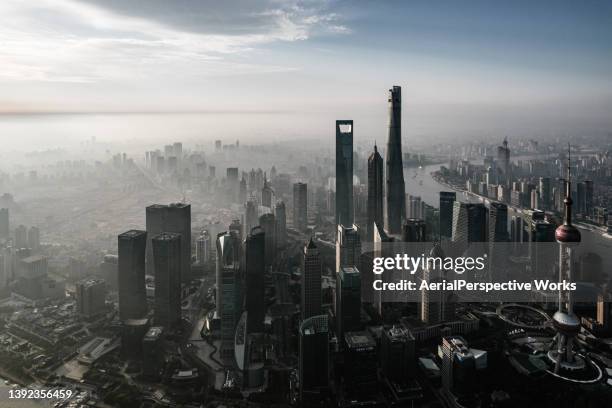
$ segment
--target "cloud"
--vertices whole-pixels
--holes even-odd
[[[248,0],[214,1],[177,0],[173,1],[152,0],[146,1],[124,0],[39,0],[28,2],[17,0],[3,0],[0,4],[0,36],[2,43],[0,50],[0,80],[11,80],[82,83],[108,81],[151,79],[161,80],[172,77],[251,74],[290,71],[298,68],[270,63],[261,58],[257,64],[248,60],[252,52],[272,43],[302,41],[318,34],[350,32],[330,10],[326,1],[269,1],[259,2]]]

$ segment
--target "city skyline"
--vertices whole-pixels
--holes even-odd
[[[612,399],[612,95],[612,4],[597,1],[581,4],[567,1],[457,2],[314,0],[43,0],[31,2],[1,1],[0,144],[0,406],[48,404],[58,408],[80,405],[124,408],[175,407],[199,408],[280,407],[285,408],[422,407],[468,408],[609,406]]]

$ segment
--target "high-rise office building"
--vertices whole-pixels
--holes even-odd
[[[403,171],[401,125],[401,87],[396,86],[389,90],[388,100],[389,112],[387,149],[386,156],[386,197],[387,201],[386,210],[386,228],[390,234],[400,234],[403,220],[406,218],[405,185]]]
[[[28,231],[27,237],[28,239],[28,246],[31,250],[35,252],[39,250],[40,248],[40,230],[38,227],[32,226]]]
[[[246,202],[247,196],[247,183],[245,178],[244,175],[241,179],[239,186],[239,189],[238,202],[242,204]]]
[[[592,217],[593,213],[593,182],[590,180],[584,180],[586,181],[577,183],[576,198],[576,212],[580,214],[585,217]]]
[[[247,333],[263,333],[265,314],[265,289],[264,285],[265,265],[265,233],[261,227],[256,227],[251,230],[245,241],[245,278],[246,282],[245,295],[245,307],[247,314]]]
[[[12,279],[12,263],[11,248],[0,248],[0,290],[8,286],[9,283]]]
[[[196,240],[196,262],[200,265],[205,265],[209,263],[211,259],[211,255],[212,245],[210,234],[207,230],[203,230]]]
[[[239,174],[239,169],[236,167],[230,167],[226,168],[226,176],[227,180],[230,184],[235,185],[238,183],[239,179],[238,180]]]
[[[152,247],[152,238],[164,232],[169,232],[181,234],[181,249],[182,253],[181,258],[181,282],[188,282],[191,278],[191,205],[183,203],[175,203],[167,205],[155,204],[146,208],[147,251],[147,273],[150,275],[155,275]]]
[[[347,226],[352,226],[354,221],[353,200],[353,120],[337,120],[336,123],[336,224],[341,224]]]
[[[410,218],[405,220],[405,222],[402,228],[402,242],[426,242],[427,238],[426,231],[426,225],[425,221],[421,219],[416,219]]]
[[[275,216],[270,213],[261,215],[259,219],[259,224],[265,234],[265,261],[266,267],[270,266],[273,262],[276,255],[277,249],[276,224]]]
[[[351,331],[345,333],[342,338],[344,347],[344,359],[345,363],[344,372],[344,383],[347,399],[352,399],[369,398],[377,392],[378,381],[377,376],[377,368],[379,360],[376,348],[376,342],[369,331]]]
[[[301,314],[303,320],[321,314],[322,308],[322,282],[321,278],[322,268],[321,258],[319,250],[311,238],[309,242],[305,247],[303,254],[302,280],[301,291]]]
[[[147,379],[158,380],[161,376],[163,368],[165,355],[163,345],[163,336],[164,328],[159,326],[153,326],[148,329],[142,340],[142,352],[143,356],[142,363],[142,373]]]
[[[504,139],[502,146],[498,146],[497,153],[497,167],[499,174],[498,181],[499,179],[500,184],[506,185],[510,184],[512,180],[510,172],[510,151],[507,139]]]
[[[15,236],[15,247],[19,249],[20,248],[28,248],[27,232],[27,228],[23,225],[19,225],[15,230],[14,234]]]
[[[76,306],[77,314],[86,318],[89,318],[105,312],[106,284],[104,280],[98,279],[86,279],[76,283],[75,287],[76,291]]]
[[[267,178],[264,174],[264,183],[261,194],[262,198],[262,206],[272,209],[273,194],[274,194],[271,186],[267,179]]]
[[[441,191],[439,194],[440,199],[439,202],[439,206],[440,210],[439,214],[440,224],[440,237],[451,238],[452,236],[453,214],[453,210],[454,204],[456,200],[456,192]]]
[[[245,235],[247,234],[243,235],[243,227],[240,220],[238,219],[233,219],[228,228],[230,233],[234,233],[242,243],[243,237],[247,236]]]
[[[233,355],[235,332],[235,328],[242,311],[242,294],[240,270],[241,246],[237,235],[229,232],[218,233],[216,244],[217,248],[216,283],[217,285],[216,300],[216,313],[221,321],[221,354],[223,358],[231,358]]]
[[[510,240],[508,232],[508,210],[507,205],[499,202],[491,202],[489,206],[488,217],[488,233],[489,247],[488,264],[489,268],[488,271],[489,281],[497,281],[505,278],[507,256],[506,252],[509,248],[504,244],[500,244]]]
[[[183,155],[183,147],[181,142],[176,142],[174,143],[173,144],[173,151],[174,155],[179,161],[182,159]]]
[[[337,274],[336,281],[336,297],[335,301],[336,327],[337,333],[339,338],[344,338],[344,333],[348,331],[361,330],[361,282],[359,269],[355,267],[342,267]]]
[[[8,239],[10,236],[10,226],[9,209],[7,208],[0,208],[0,240],[4,239]]]
[[[491,202],[489,208],[488,235],[488,240],[491,242],[506,242],[509,240],[508,233],[508,210],[507,205],[497,202]]]
[[[180,278],[182,255],[182,234],[164,232],[152,238],[153,256],[155,267],[155,288],[154,319],[156,325],[170,328],[177,325],[181,319],[181,283]]]
[[[119,307],[119,315],[121,320],[125,321],[129,319],[140,319],[146,316],[147,312],[147,307],[145,283],[145,253],[147,241],[147,234],[145,231],[131,230],[118,235],[118,267]]]
[[[250,199],[246,202],[245,207],[245,219],[244,234],[245,236],[255,227],[259,225],[258,216],[257,205],[255,201]]]
[[[361,253],[361,242],[359,234],[358,227],[355,225],[348,227],[341,225],[337,225],[336,248],[336,272],[340,271],[342,267],[356,267],[359,265]]]
[[[421,291],[421,300],[419,312],[420,318],[426,324],[432,325],[447,321],[453,320],[455,316],[455,305],[453,297],[453,292],[442,289],[440,290],[428,290],[424,288]],[[429,264],[423,271],[423,280],[429,284],[437,282],[443,282],[448,272],[437,269]],[[439,243],[435,243],[428,255],[432,258],[439,258],[444,259],[445,255]]]
[[[287,244],[287,226],[286,207],[284,201],[278,201],[275,206],[276,233],[277,243],[277,248],[284,248]]]
[[[307,184],[299,182],[293,185],[293,226],[296,230],[301,231],[305,231],[307,227],[308,223],[307,207],[308,203]]]
[[[384,163],[381,155],[379,153],[375,144],[374,151],[368,158],[368,191],[367,214],[366,238],[368,242],[372,242],[374,235],[374,223],[384,226],[384,208],[383,203],[384,191]]]
[[[539,182],[539,191],[540,195],[541,209],[547,211],[551,210],[551,200],[552,196],[551,189],[551,179],[548,177],[540,177]]]
[[[443,392],[454,396],[469,395],[475,388],[476,358],[475,354],[468,348],[467,343],[461,336],[451,336],[442,338],[441,350],[442,354],[442,371],[441,376]]]
[[[468,203],[455,201],[453,209],[453,220],[452,241],[459,243],[468,244],[472,242],[487,242],[487,210],[483,203]]]
[[[407,218],[420,219],[424,219],[424,203],[419,196],[408,195],[406,201],[407,205],[406,216]]]
[[[299,357],[300,399],[305,404],[317,402],[320,405],[322,392],[329,386],[329,327],[327,315],[316,315],[306,319],[301,323],[299,333]]]
[[[406,382],[406,380],[414,376],[416,368],[415,343],[415,339],[412,335],[409,330],[402,326],[395,325],[390,328],[383,328],[381,339],[381,370],[383,375],[389,382],[401,384]]]

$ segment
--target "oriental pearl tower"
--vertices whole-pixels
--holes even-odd
[[[555,339],[555,346],[548,352],[548,356],[555,366],[554,371],[557,375],[561,369],[572,371],[584,368],[586,363],[583,358],[577,355],[574,349],[574,338],[580,331],[581,326],[578,317],[574,314],[572,294],[571,290],[563,290],[560,284],[558,303],[558,310],[553,316],[553,325],[557,332]],[[565,185],[565,212],[563,224],[558,227],[555,232],[555,237],[559,245],[559,282],[571,282],[572,278],[573,252],[581,240],[581,235],[578,229],[572,225],[572,210],[570,162],[570,150],[568,145],[567,178]]]

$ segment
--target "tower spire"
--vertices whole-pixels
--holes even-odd
[[[564,203],[565,209],[563,224],[556,229],[555,234],[557,242],[569,244],[574,243],[578,243],[581,239],[581,235],[578,229],[572,225],[572,209],[571,186],[571,165],[570,146],[568,143],[567,173],[567,179],[564,186],[566,187]]]
[[[565,196],[564,202],[565,208],[564,225],[571,225],[571,215],[572,217],[571,211],[573,202],[571,196],[571,147],[568,142],[567,170],[567,178]]]

